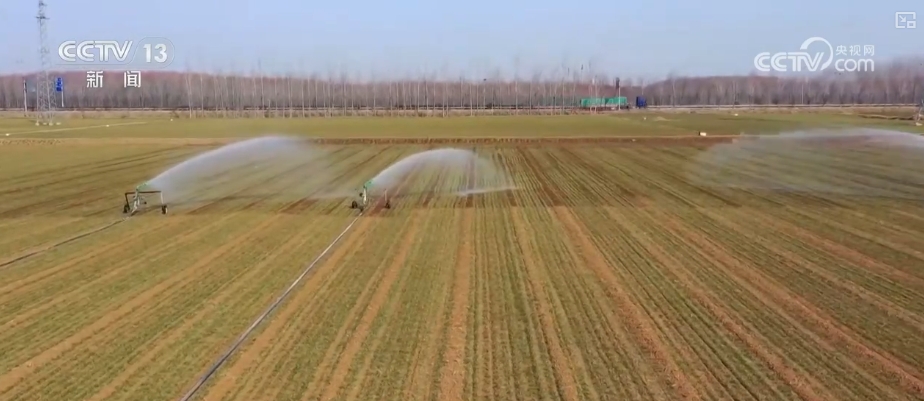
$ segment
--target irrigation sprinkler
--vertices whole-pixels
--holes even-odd
[[[371,185],[371,181],[370,181],[363,185],[362,191],[358,194],[358,198],[351,201],[350,209],[359,209],[360,213],[363,213],[368,206],[369,202],[368,190]],[[385,202],[384,206],[387,210],[391,208],[390,197],[389,199],[387,188],[383,195]]]
[[[364,187],[359,194],[357,199],[352,200],[350,208],[353,209],[359,209],[361,214],[364,211],[367,204],[367,192]]]
[[[162,214],[167,214],[167,206],[163,199],[163,195],[161,191],[142,191],[137,189],[134,191],[124,193],[125,202],[123,208],[123,214],[127,214],[131,216],[148,208],[149,200],[149,195],[159,197],[159,204]]]

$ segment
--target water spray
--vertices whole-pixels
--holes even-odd
[[[351,209],[359,209],[361,213],[370,203],[369,198],[377,194],[384,199],[384,208],[391,208],[393,200],[411,193],[403,190],[398,193],[398,184],[412,172],[431,169],[449,169],[448,173],[461,174],[474,180],[473,173],[479,178],[483,185],[475,185],[469,188],[448,190],[439,188],[427,188],[416,193],[451,193],[459,196],[512,190],[517,188],[509,184],[510,180],[502,170],[490,160],[480,157],[475,153],[469,150],[453,148],[442,148],[420,152],[406,157],[388,166],[363,185],[358,198],[351,201]]]
[[[789,132],[774,136],[764,136],[739,139],[735,142],[717,145],[699,154],[687,172],[687,177],[694,185],[723,189],[820,196],[874,197],[896,199],[924,199],[924,137],[909,133],[876,129],[856,129],[825,129]]]
[[[369,198],[368,191],[372,184],[372,181],[367,181],[363,186],[359,195],[359,200],[352,200],[350,208],[353,209],[358,209],[362,214],[369,204]],[[384,206],[387,210],[391,208],[391,203],[388,197],[387,189],[385,189],[384,195],[385,202]]]
[[[173,166],[147,181],[139,185],[132,192],[125,192],[124,197],[123,213],[132,216],[150,207],[152,203],[157,203],[163,215],[167,213],[168,203],[175,205],[186,203],[209,187],[216,187],[216,181],[220,186],[228,189],[241,187],[242,179],[252,177],[254,171],[265,175],[263,171],[272,172],[272,168],[262,169],[266,167],[284,167],[287,162],[294,167],[317,156],[315,149],[306,147],[306,142],[300,139],[280,136],[265,136],[236,142],[202,153]]]

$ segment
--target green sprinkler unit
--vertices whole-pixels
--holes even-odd
[[[369,204],[369,189],[371,186],[371,181],[364,183],[361,191],[358,195],[358,199],[351,200],[351,209],[359,209],[360,213],[363,213]],[[384,206],[387,210],[391,208],[390,199],[389,200],[387,189],[386,189],[384,194],[385,202]]]
[[[167,206],[163,199],[163,195],[161,191],[148,191],[140,190],[147,184],[143,184],[136,187],[135,191],[123,193],[125,202],[123,206],[123,213],[132,216],[148,208],[150,198],[158,200],[162,215],[167,213]]]

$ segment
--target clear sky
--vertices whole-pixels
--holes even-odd
[[[479,0],[451,1],[394,0],[384,1],[354,0],[337,1],[255,0],[160,0],[143,5],[116,0],[75,1],[48,0],[50,51],[56,57],[58,44],[65,40],[138,40],[150,36],[167,37],[174,43],[176,57],[171,70],[250,70],[260,63],[265,71],[311,70],[320,73],[345,70],[366,76],[419,75],[420,70],[456,76],[463,70],[470,76],[500,69],[506,74],[530,75],[539,69],[548,72],[563,64],[573,67],[590,63],[594,70],[624,77],[660,78],[672,72],[682,75],[746,74],[753,69],[753,57],[760,52],[796,51],[805,39],[820,35],[836,45],[874,45],[876,63],[901,55],[924,55],[924,28],[895,29],[895,11],[917,11],[919,22],[924,22],[924,0],[777,0],[767,1],[687,0],[636,1],[590,0],[562,1],[538,0]],[[0,58],[0,72],[35,70],[38,65],[37,1],[0,0],[0,40],[5,52]]]

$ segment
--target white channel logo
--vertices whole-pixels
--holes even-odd
[[[164,68],[172,62],[174,57],[174,48],[172,42],[165,38],[157,37],[149,37],[138,41],[126,40],[122,41],[110,40],[93,40],[77,41],[71,40],[62,42],[58,47],[58,65],[70,65],[82,68],[90,67],[125,66],[140,67],[146,69]]]
[[[835,58],[836,55],[847,55],[847,46],[838,46],[837,52],[829,41],[821,37],[811,37],[803,42],[799,51],[791,52],[779,52],[775,53],[765,52],[757,54],[754,59],[754,65],[757,70],[763,72],[818,72],[826,70],[833,64],[836,71],[841,72],[870,72],[875,70],[875,61],[867,58]],[[851,46],[850,56],[860,57],[859,45]],[[870,45],[863,46],[865,55],[871,55],[874,51],[874,47]],[[809,47],[817,43],[815,47],[818,51],[810,52]]]

